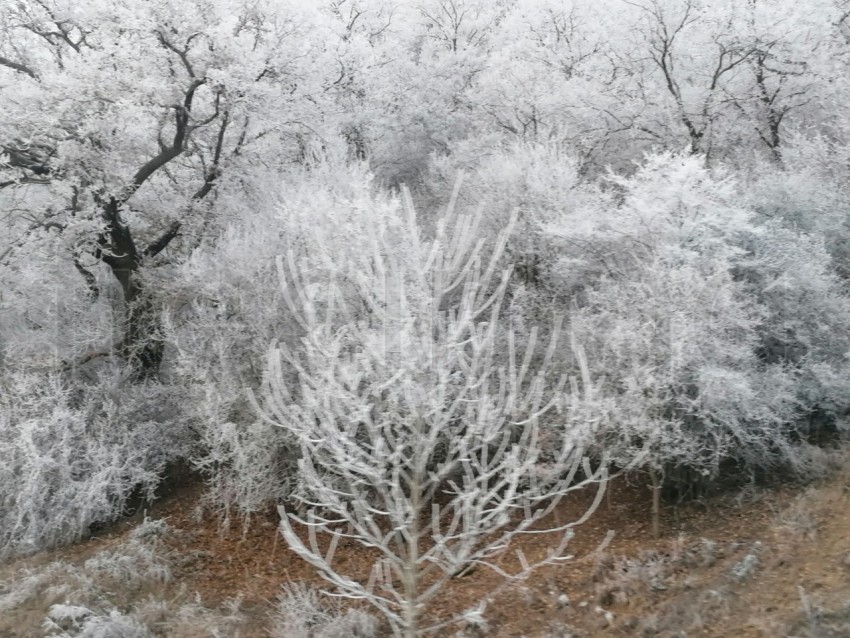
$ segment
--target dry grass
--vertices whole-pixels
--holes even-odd
[[[22,561],[5,567],[0,582],[0,634],[5,638],[32,638],[59,635],[63,638],[147,638],[173,636],[192,638],[217,635],[239,637],[248,623],[235,601],[217,610],[207,609],[173,579],[172,556],[164,542],[172,532],[164,521],[146,519],[126,536],[90,554],[45,562]]]
[[[850,635],[850,466],[807,488],[775,490],[753,489],[664,514],[665,539],[653,541],[648,518],[649,494],[641,485],[615,484],[610,500],[578,534],[569,550],[578,557],[565,565],[541,571],[529,581],[500,589],[483,609],[442,634],[466,638],[524,636],[540,638],[648,637],[825,638]],[[125,638],[226,636],[230,638],[377,638],[385,634],[369,609],[345,606],[317,594],[318,577],[285,548],[277,535],[273,519],[256,518],[249,532],[221,530],[215,517],[197,518],[194,505],[198,500],[197,489],[174,495],[154,508],[154,516],[169,521],[150,520],[115,530],[105,537],[0,567],[0,636],[6,638],[57,636],[72,638]],[[481,569],[452,582],[443,605],[444,614],[471,608],[470,602],[495,591],[499,580]],[[338,549],[338,557],[355,569],[369,569],[368,554],[352,544]],[[610,528],[618,535],[603,554],[591,553]],[[547,539],[531,539],[521,546],[530,555],[545,549]]]

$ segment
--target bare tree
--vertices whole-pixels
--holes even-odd
[[[727,24],[710,34],[704,43],[706,50],[702,68],[688,68],[688,47],[683,48],[683,41],[687,41],[691,27],[705,21],[700,14],[699,5],[691,0],[681,3],[665,3],[660,0],[642,1],[622,0],[625,4],[635,7],[642,16],[647,60],[651,69],[660,74],[661,85],[659,89],[673,100],[675,107],[674,117],[687,132],[689,144],[694,154],[710,152],[710,131],[727,101],[722,91],[727,81],[752,54],[752,50],[730,34],[731,26]]]
[[[774,161],[782,163],[783,124],[791,112],[809,104],[817,95],[818,61],[828,57],[828,39],[833,36],[826,27],[819,33],[814,29],[797,24],[798,15],[770,11],[771,6],[756,0],[747,2],[746,20],[747,32],[752,34],[745,42],[750,51],[747,62],[752,75],[750,95],[738,96],[734,101],[735,106],[750,121],[758,137],[768,149]]]
[[[450,215],[440,223],[434,240],[422,239],[408,195],[405,222],[395,229],[377,228],[361,262],[340,269],[339,285],[317,289],[309,283],[310,272],[292,257],[278,260],[283,294],[305,333],[301,353],[281,345],[271,346],[261,414],[293,436],[301,452],[299,507],[281,510],[281,532],[294,552],[319,570],[341,596],[368,601],[387,617],[395,635],[411,638],[436,629],[425,622],[427,608],[450,579],[476,566],[487,566],[510,580],[526,577],[537,565],[567,560],[563,553],[574,526],[589,518],[601,498],[608,472],[603,458],[591,465],[582,448],[594,423],[595,395],[580,348],[574,348],[584,374],[581,382],[556,373],[557,324],[546,354],[536,354],[537,330],[531,330],[523,352],[505,306],[510,272],[499,267],[514,219],[498,237],[489,260],[475,234],[482,216]],[[345,537],[374,550],[376,557],[370,576],[359,580],[333,561],[336,544]],[[520,551],[514,560],[501,558],[516,536],[546,532],[560,533],[547,557],[532,565]],[[599,487],[594,503],[564,524],[546,519],[566,493],[592,484]],[[362,305],[359,313],[343,309],[354,287]],[[330,546],[320,547],[318,532],[330,536]],[[295,383],[286,379],[289,366],[298,372]]]
[[[424,3],[418,9],[428,31],[428,37],[436,41],[453,53],[460,51],[469,46],[480,46],[486,39],[494,23],[498,21],[498,6],[496,14],[490,15],[490,6],[466,0],[437,0],[436,2]]]

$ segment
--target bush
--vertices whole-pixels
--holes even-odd
[[[187,452],[185,435],[176,424],[180,422],[170,410],[167,392],[157,384],[127,385],[120,369],[103,370],[96,385],[75,383],[59,373],[42,374],[8,371],[2,378],[2,394],[0,398],[0,458],[5,459],[0,469],[0,557],[4,558],[74,541],[84,537],[92,524],[112,521],[122,514],[131,496],[139,493],[151,499],[166,463]]]
[[[215,247],[199,247],[175,278],[167,320],[168,339],[176,351],[173,360],[175,381],[187,395],[186,417],[199,437],[191,462],[208,478],[208,500],[228,520],[231,512],[248,515],[289,497],[297,477],[292,437],[261,420],[246,402],[246,389],[258,389],[262,379],[268,344],[273,338],[296,347],[305,333],[285,303],[276,281],[275,256],[292,251],[308,265],[312,285],[320,287],[338,276],[336,261],[359,259],[375,220],[397,220],[399,201],[379,192],[363,166],[341,166],[328,160],[292,178],[281,186],[280,193],[237,219],[222,234]],[[344,292],[353,308],[360,303],[350,288]]]
[[[295,493],[301,510],[280,508],[282,532],[291,549],[316,568],[341,596],[368,602],[381,612],[396,635],[417,636],[427,629],[424,614],[443,586],[464,569],[481,564],[514,581],[528,576],[536,565],[560,561],[572,528],[587,519],[598,504],[607,476],[604,462],[593,468],[582,452],[598,418],[593,385],[585,364],[567,390],[554,356],[558,325],[544,354],[537,357],[536,329],[519,339],[505,303],[511,271],[499,267],[515,219],[511,219],[488,253],[476,234],[482,219],[451,213],[438,222],[435,236],[425,239],[410,201],[405,197],[404,221],[375,219],[358,259],[333,256],[337,278],[316,283],[314,269],[291,253],[279,259],[281,288],[305,335],[299,344],[272,343],[259,412],[298,442],[300,482]],[[506,569],[495,560],[521,534],[540,534],[545,529],[558,533],[547,556]],[[380,553],[369,576],[354,578],[332,557],[341,536]],[[568,492],[598,483],[597,499],[581,508],[568,523],[545,519]],[[318,548],[317,530],[331,539],[328,550]]]
[[[237,601],[226,602],[220,609],[210,609],[193,599],[181,588],[173,587],[172,561],[177,558],[165,543],[171,531],[163,520],[146,519],[123,539],[95,553],[88,558],[57,560],[37,566],[20,569],[7,568],[0,582],[0,634],[22,638],[41,638],[48,636],[67,638],[225,638],[239,638],[248,622]]]
[[[379,623],[375,617],[361,610],[345,610],[334,600],[322,595],[316,590],[308,586],[296,583],[286,585],[278,600],[273,614],[271,635],[275,638],[375,638],[378,634]]]
[[[585,346],[593,377],[605,380],[602,394],[609,403],[609,418],[596,443],[600,451],[630,459],[639,450],[649,450],[646,465],[659,471],[686,468],[708,477],[717,477],[723,460],[734,459],[748,471],[790,466],[805,470],[806,460],[795,444],[806,431],[805,419],[815,411],[835,420],[847,413],[847,351],[850,302],[819,236],[792,230],[745,207],[739,184],[720,169],[708,170],[700,157],[664,154],[649,157],[633,177],[610,179],[618,196],[601,200],[593,218],[578,220],[572,211],[544,229],[560,246],[560,256],[547,277],[555,293],[572,305],[571,326],[576,339]]]

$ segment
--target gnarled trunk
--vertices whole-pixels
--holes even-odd
[[[121,219],[119,201],[112,198],[103,210],[108,223],[108,240],[105,234],[101,239],[101,245],[110,249],[108,254],[102,250],[101,259],[110,267],[113,274],[121,285],[125,306],[123,334],[119,347],[120,354],[132,364],[135,371],[142,378],[156,373],[162,361],[164,348],[161,336],[161,324],[158,311],[150,292],[145,290],[140,278],[140,272],[144,258],[156,256],[177,234],[181,224],[175,223],[142,253],[138,251],[131,232]]]

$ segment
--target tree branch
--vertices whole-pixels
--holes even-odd
[[[212,164],[206,172],[203,185],[192,195],[192,201],[200,201],[211,192],[220,174],[220,167],[223,150],[225,135],[230,122],[229,113],[225,111],[218,133]],[[181,221],[173,221],[167,231],[145,249],[143,254],[145,258],[154,257],[167,247],[170,242],[177,236],[182,225]]]
[[[24,184],[35,185],[47,185],[51,184],[51,179],[22,176],[18,178],[0,182],[0,190],[1,190],[7,187],[15,186]]]
[[[205,197],[213,188],[220,174],[220,166],[225,134],[229,124],[229,112],[225,111],[217,138],[212,165],[206,172],[203,185],[197,190],[191,198],[195,201],[199,201]]]
[[[175,107],[175,133],[171,145],[163,148],[159,154],[152,158],[139,169],[134,176],[131,187],[124,194],[122,201],[126,201],[151,175],[177,157],[185,150],[185,146],[190,129],[188,123],[195,93],[198,88],[206,82],[203,78],[192,82],[186,94],[182,105]]]
[[[48,165],[50,158],[55,154],[55,150],[43,144],[35,143],[21,143],[17,141],[14,146],[5,144],[0,146],[9,156],[8,166],[27,170],[36,175],[43,176],[51,173],[51,169]]]
[[[176,54],[180,59],[190,78],[195,78],[196,77],[194,69],[188,58],[188,51],[193,40],[201,34],[196,33],[188,37],[184,50],[178,49],[175,45],[165,38],[164,34],[160,31],[157,31],[156,34],[160,42],[163,46]]]
[[[8,59],[4,57],[0,56],[0,65],[12,69],[17,72],[25,74],[36,80],[39,79],[37,74],[31,69],[25,65]]]
[[[95,359],[112,355],[114,351],[93,351],[88,353],[87,353],[76,362],[62,362],[65,364],[62,369],[63,372],[67,372],[75,368],[83,365]],[[117,350],[117,346],[113,349]]]
[[[184,150],[181,142],[165,148],[157,155],[152,158],[139,169],[134,176],[132,186],[129,191],[123,199],[126,200],[154,173],[158,170],[180,155]],[[175,138],[182,137],[182,135],[175,135]]]
[[[177,236],[182,225],[180,221],[174,221],[169,227],[166,232],[148,246],[144,251],[143,255],[147,258],[151,258],[155,256],[165,249],[172,240]]]
[[[50,6],[42,0],[36,0],[36,4],[41,6],[55,26],[58,31],[43,31],[39,29],[33,24],[25,26],[31,31],[47,40],[51,45],[55,44],[51,38],[57,37],[69,45],[76,53],[80,52],[82,44],[87,44],[86,39],[87,33],[80,26],[69,21],[58,18]],[[74,42],[71,38],[71,33],[74,28],[78,29],[79,35],[78,41]]]
[[[75,258],[74,263],[75,267],[85,280],[90,292],[90,296],[92,300],[98,299],[100,295],[100,290],[95,275],[83,266],[79,260]]]

